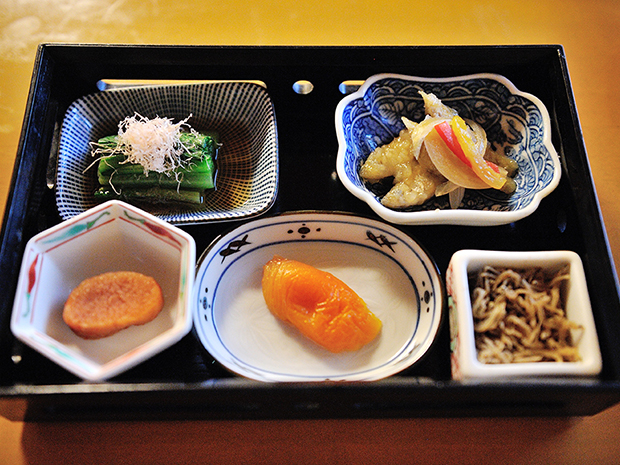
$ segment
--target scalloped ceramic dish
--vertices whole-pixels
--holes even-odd
[[[551,141],[550,119],[546,108],[538,98],[520,91],[502,75],[482,74],[444,78],[427,78],[390,74],[379,74],[371,77],[354,93],[341,100],[337,107],[335,118],[339,147],[337,159],[337,173],[346,188],[354,195],[365,202],[380,216],[390,222],[402,224],[449,224],[486,226],[510,223],[525,217],[535,211],[542,199],[555,189],[560,180],[561,170],[559,159]],[[447,105],[456,109],[461,116],[474,120],[484,127],[490,143],[504,148],[506,154],[518,162],[519,170],[515,178],[517,189],[510,197],[492,189],[478,191],[467,190],[459,209],[450,209],[447,195],[429,200],[422,205],[404,210],[394,210],[383,206],[377,196],[367,188],[357,172],[370,153],[379,146],[389,143],[404,127],[400,116],[405,116],[416,122],[424,119],[424,105],[418,90],[434,93]]]
[[[186,224],[239,219],[263,214],[275,200],[278,184],[278,147],[275,114],[271,100],[265,88],[259,84],[247,82],[212,82],[195,84],[152,85],[104,91],[86,96],[72,103],[65,115],[61,129],[58,158],[56,202],[61,217],[66,220],[96,205],[93,193],[97,189],[96,168],[87,169],[94,162],[89,144],[104,136],[117,134],[119,122],[136,113],[149,118],[160,117],[172,118],[176,122],[192,115],[188,122],[197,131],[216,132],[221,145],[216,162],[216,190],[206,191],[204,205],[195,209],[181,209],[177,207],[152,208],[149,212],[171,223]]]
[[[432,345],[440,326],[444,304],[443,286],[434,262],[412,237],[382,222],[345,214],[310,212],[282,215],[248,222],[216,240],[201,258],[196,279],[194,302],[194,327],[198,337],[208,352],[225,367],[238,374],[256,380],[273,382],[296,381],[352,381],[380,379],[404,370],[418,361]],[[364,299],[370,309],[383,323],[382,331],[377,338],[356,352],[333,354],[308,340],[295,329],[277,320],[267,308],[262,293],[261,281],[263,265],[276,254],[301,261],[330,272],[345,282]]]

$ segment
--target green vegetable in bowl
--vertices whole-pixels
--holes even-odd
[[[142,188],[130,187],[124,189],[118,193],[110,188],[102,187],[96,190],[94,194],[95,198],[101,202],[114,199],[122,200],[130,203],[134,202],[139,203],[166,203],[199,204],[203,203],[203,192],[192,190],[178,190],[153,186],[155,187]]]
[[[215,188],[215,157],[218,146],[215,136],[198,133],[186,124],[187,119],[175,124],[166,118],[149,119],[136,115],[119,123],[119,133],[99,139],[94,145],[93,155],[98,156],[97,177],[100,187],[95,193],[95,198],[102,200],[117,199],[155,203],[176,202],[198,204],[202,203],[204,191]],[[185,126],[190,129],[186,132],[180,130]]]

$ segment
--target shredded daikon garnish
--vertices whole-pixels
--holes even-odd
[[[194,133],[187,123],[191,115],[177,123],[173,123],[172,119],[158,117],[151,119],[142,116],[137,113],[132,117],[128,117],[119,123],[118,144],[113,153],[122,153],[127,157],[123,163],[132,163],[141,165],[144,169],[144,174],[148,176],[149,171],[168,174],[178,168],[186,165],[182,155],[186,150],[180,140],[180,135],[184,126]],[[95,149],[92,155],[110,155],[110,149]]]

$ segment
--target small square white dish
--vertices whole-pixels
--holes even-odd
[[[125,371],[177,342],[190,331],[192,322],[190,303],[195,272],[195,241],[189,234],[137,208],[122,202],[113,200],[102,204],[38,234],[27,243],[23,257],[11,319],[11,329],[16,338],[80,378],[90,381],[101,381]],[[135,271],[155,278],[163,291],[164,307],[155,320],[140,326],[132,326],[106,338],[89,340],[78,337],[62,319],[64,304],[72,290],[84,279],[111,271]]]
[[[460,250],[453,255],[446,274],[446,290],[448,297],[451,349],[451,369],[453,379],[464,381],[498,381],[509,379],[540,377],[564,377],[568,376],[587,377],[597,376],[602,368],[602,359],[582,262],[578,254],[572,251],[534,251],[528,252],[473,250]],[[560,291],[566,318],[583,328],[573,335],[581,360],[560,362],[546,361],[515,363],[482,363],[478,358],[472,310],[472,288],[475,284],[475,278],[486,265],[496,268],[510,268],[517,270],[541,268],[548,274],[552,274],[569,265],[569,279],[563,283]]]

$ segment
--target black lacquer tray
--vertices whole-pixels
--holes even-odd
[[[592,415],[620,401],[620,304],[617,280],[593,184],[562,47],[555,45],[527,46],[396,47],[262,47],[75,45],[47,44],[39,47],[3,225],[0,269],[0,414],[12,420],[337,418],[460,416]],[[399,227],[425,246],[443,274],[454,251],[465,248],[516,250],[570,249],[578,252],[584,263],[604,364],[601,376],[595,379],[542,379],[467,385],[450,380],[448,324],[443,325],[437,342],[422,362],[401,373],[381,381],[365,383],[324,383],[266,384],[235,377],[214,361],[191,333],[173,347],[112,380],[97,384],[84,383],[36,352],[15,342],[8,325],[24,246],[31,236],[59,222],[49,168],[53,163],[60,124],[71,101],[98,90],[97,84],[101,79],[154,80],[259,80],[266,84],[276,112],[280,152],[280,180],[278,196],[268,215],[293,210],[334,210],[374,216],[367,206],[347,192],[335,175],[337,143],[333,116],[345,81],[362,81],[376,73],[396,73],[429,77],[454,76],[485,72],[498,73],[510,79],[520,90],[539,96],[550,112],[554,143],[564,168],[559,186],[532,215],[512,224],[491,227],[439,226]],[[196,238],[198,254],[219,234],[240,223],[226,222],[182,227]],[[306,95],[294,92],[294,84],[302,79],[313,83],[314,90]]]

